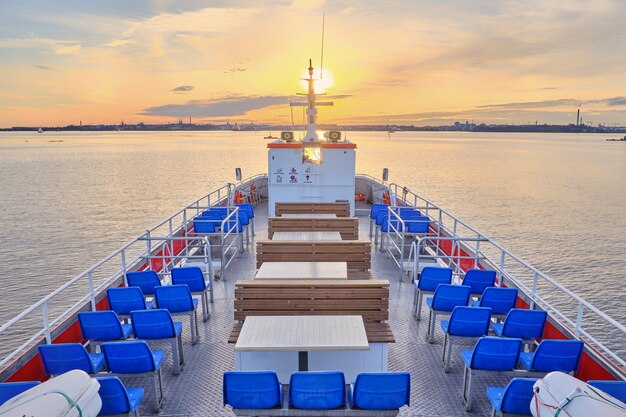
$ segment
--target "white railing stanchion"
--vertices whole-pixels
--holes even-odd
[[[89,296],[91,307],[91,311],[96,311],[96,305],[94,289],[93,282],[93,272],[90,270],[87,275],[88,279]]]
[[[126,254],[125,249],[120,250],[121,262],[121,268],[124,285],[124,286],[128,286],[128,283],[126,277],[127,269],[126,258]]]
[[[503,282],[505,273],[504,271],[505,261],[505,257],[506,253],[502,250],[500,253],[499,271],[498,274],[498,286],[501,287],[503,286]]]
[[[534,309],[538,283],[538,272],[534,270],[533,276],[533,280],[531,292],[531,296],[530,309]]]
[[[42,310],[42,314],[45,338],[47,344],[51,344],[52,342],[50,327],[49,322],[48,302],[46,299],[42,304],[41,306]]]
[[[578,308],[576,321],[575,330],[575,338],[580,339],[584,309],[584,305],[580,302],[578,304]]]

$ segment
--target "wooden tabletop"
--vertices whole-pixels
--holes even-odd
[[[320,213],[303,213],[301,214],[284,214],[279,217],[286,218],[315,218],[322,219],[337,218],[336,214]]]
[[[361,316],[322,316],[247,316],[244,322],[235,347],[235,351],[321,351],[344,350],[370,350],[363,321]]]
[[[347,262],[264,262],[259,269],[255,277],[256,280],[263,279],[347,279]]]
[[[272,239],[274,241],[320,241],[342,241],[341,236],[339,232],[335,231],[297,231],[295,232],[274,232]]]

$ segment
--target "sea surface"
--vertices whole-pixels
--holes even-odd
[[[429,199],[540,269],[625,325],[626,293],[623,283],[626,278],[626,143],[604,141],[614,135],[438,132],[399,132],[389,136],[386,132],[348,132],[348,139],[357,144],[357,172],[380,177],[383,167],[390,169],[390,179]],[[14,133],[0,132],[0,320],[1,324],[133,238],[201,196],[227,182],[234,182],[234,168],[241,167],[245,177],[267,171],[265,132],[200,132]],[[36,313],[32,320],[40,321]]]

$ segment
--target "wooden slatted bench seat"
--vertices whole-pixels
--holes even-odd
[[[345,217],[321,219],[317,218],[290,218],[272,217],[268,219],[268,236],[271,240],[275,232],[311,231],[339,231],[343,240],[358,240],[359,222],[358,218]]]
[[[235,283],[234,315],[235,323],[229,338],[229,343],[236,343],[244,319],[249,315],[269,316],[274,315],[361,315],[363,319],[369,343],[391,343],[395,341],[388,322],[389,314],[389,282],[385,280],[327,280],[323,282],[315,280],[241,280]]]
[[[371,267],[371,241],[358,241],[352,240],[350,241],[258,241],[256,249],[256,265],[258,269],[263,262],[347,262],[348,270],[368,271]]]
[[[284,214],[334,214],[338,217],[350,217],[350,206],[348,202],[311,203],[291,202],[277,202],[275,205],[275,210],[276,216],[280,216]]]

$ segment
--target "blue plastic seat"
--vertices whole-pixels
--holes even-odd
[[[146,270],[142,271],[127,272],[126,276],[128,287],[139,287],[144,295],[154,295],[154,287],[162,285],[162,284],[156,272],[152,270]]]
[[[595,380],[589,380],[587,384],[604,392],[626,404],[626,381],[617,381]]]
[[[462,285],[470,286],[472,295],[482,295],[486,288],[495,286],[496,271],[492,270],[475,269],[471,269],[466,272],[462,282]]]
[[[547,312],[543,310],[511,309],[507,315],[503,323],[493,323],[492,327],[497,336],[514,337],[523,339],[527,342],[534,343],[534,339],[542,338],[547,318]]]
[[[152,376],[156,402],[154,408],[157,413],[160,409],[164,400],[163,393],[161,367],[163,360],[163,351],[159,350],[152,351],[145,341],[128,341],[124,342],[111,342],[102,344],[102,348],[108,369],[113,373],[118,374],[147,374]]]
[[[171,285],[167,286],[155,287],[155,301],[157,308],[167,309],[172,316],[176,316],[185,315],[189,316],[192,339],[192,344],[196,344],[198,340],[198,334],[197,311],[198,299],[192,297],[191,291],[187,285]]]
[[[146,301],[143,293],[139,287],[125,287],[121,288],[111,288],[107,289],[107,296],[110,308],[121,318],[125,318],[129,316],[131,311],[135,310],[148,309],[152,308],[153,301]]]
[[[139,406],[144,395],[144,388],[126,388],[120,379],[114,376],[108,377],[100,377],[96,378],[100,385],[98,393],[102,401],[102,407],[98,415],[103,416],[132,413],[136,416]]]
[[[290,406],[302,409],[314,409],[321,410],[334,409],[345,405],[345,378],[343,372],[335,371],[333,372],[295,372],[291,375],[289,387],[289,398]]]
[[[174,374],[179,374],[182,366],[184,365],[184,356],[182,338],[182,322],[174,322],[168,310],[162,309],[155,309],[153,310],[144,310],[132,311],[130,315],[135,338],[149,340],[170,339],[172,348],[172,353],[174,369]]]
[[[377,410],[397,409],[405,405],[410,406],[410,374],[406,372],[389,372],[387,373],[359,373],[350,388],[350,401],[353,408]]]
[[[281,406],[283,394],[281,384],[276,373],[272,371],[226,371],[223,376],[223,399],[224,405],[229,405],[236,409],[267,409]]]
[[[0,383],[0,406],[12,398],[40,384],[40,381],[29,381],[27,382],[10,382]]]
[[[424,234],[429,232],[430,221],[429,217],[421,216],[416,216],[404,220],[406,225],[406,232],[412,234]]]
[[[457,306],[453,310],[449,320],[443,320],[439,323],[445,335],[443,347],[442,361],[444,366],[444,370],[447,374],[450,368],[452,345],[454,340],[460,338],[477,338],[487,335],[489,329],[491,314],[491,309],[484,307],[477,307]]]
[[[227,210],[223,211],[214,209],[210,209],[201,213],[202,219],[220,220],[220,221],[224,219],[227,215]]]
[[[404,220],[413,218],[418,217],[423,217],[420,212],[412,207],[406,206],[404,207],[397,207],[396,211],[400,217]]]
[[[255,235],[254,226],[254,211],[253,204],[249,203],[242,203],[240,204],[236,204],[237,208],[238,206],[241,212],[242,210],[246,212],[250,223],[251,231],[251,232],[253,236]]]
[[[529,371],[545,373],[556,371],[567,373],[573,372],[577,370],[584,345],[584,342],[577,340],[545,340],[544,338],[534,352],[522,352],[520,355],[520,362],[525,369]]]
[[[420,320],[422,303],[424,295],[433,294],[439,284],[450,284],[452,279],[452,274],[453,272],[451,268],[429,267],[424,267],[419,277],[419,279],[414,281],[415,293],[414,301],[415,309],[415,313],[417,320]]]
[[[213,303],[213,293],[210,279],[206,282],[201,267],[190,266],[186,267],[174,268],[171,270],[172,284],[177,285],[187,285],[193,295],[200,295],[202,301],[203,315],[203,319],[206,323],[209,317],[208,306],[208,293],[210,290],[210,298]]]
[[[472,398],[472,392],[474,376],[482,371],[497,372],[512,372],[516,367],[519,360],[522,343],[522,340],[518,338],[508,338],[488,337],[479,338],[473,350],[462,350],[461,355],[464,365],[464,371],[462,397],[467,411],[471,410]]]
[[[435,325],[438,314],[449,314],[458,306],[467,306],[470,298],[470,287],[450,284],[439,284],[436,289],[432,298],[427,298],[426,303],[429,309],[428,338],[429,343],[433,343],[435,330]]]
[[[193,222],[194,226],[194,233],[199,234],[212,234],[217,232],[217,227],[221,222],[221,220],[217,220],[209,219],[204,216],[201,216],[194,218]]]
[[[117,315],[111,310],[105,311],[83,312],[78,313],[78,320],[84,340],[88,340],[93,344],[98,344],[104,341],[125,340],[132,334],[132,325],[128,324],[121,324]]]
[[[519,415],[531,415],[530,404],[534,394],[533,389],[533,385],[539,380],[536,378],[512,378],[505,388],[488,386],[486,389],[487,396],[492,406],[492,415],[514,414]]]
[[[472,300],[472,306],[479,307],[489,307],[492,311],[492,316],[501,317],[508,314],[510,310],[514,309],[518,294],[518,290],[514,288],[487,287],[484,291],[479,300]]]
[[[102,353],[88,353],[84,346],[79,343],[68,343],[66,344],[51,344],[41,345],[38,347],[46,374],[51,375],[59,375],[74,369],[81,370],[87,373],[94,374],[98,372],[102,368],[105,363],[104,357]]]

